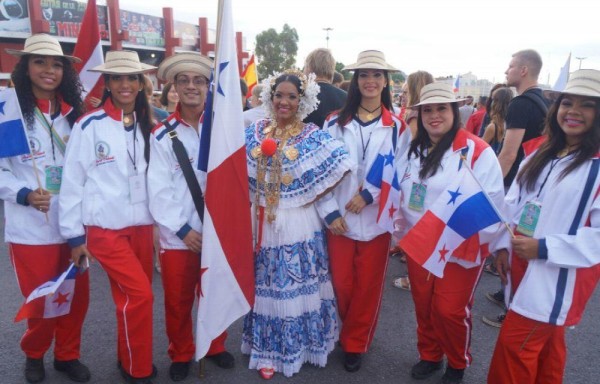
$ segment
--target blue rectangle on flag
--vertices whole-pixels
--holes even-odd
[[[466,200],[457,207],[448,221],[447,225],[461,236],[466,239],[493,224],[500,222],[501,220],[483,192],[478,192]]]
[[[21,118],[16,120],[0,121],[0,158],[15,156],[27,153],[30,151],[27,139]]]

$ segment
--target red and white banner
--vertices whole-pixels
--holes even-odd
[[[80,33],[72,55],[80,58],[82,62],[74,65],[79,74],[84,90],[84,97],[87,108],[94,106],[90,103],[90,97],[101,99],[104,86],[101,73],[88,71],[94,67],[100,65],[104,62],[98,20],[98,16],[96,0],[89,0],[86,9],[81,26]]]

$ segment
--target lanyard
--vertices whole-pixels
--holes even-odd
[[[136,151],[136,146],[137,148],[136,142],[137,124],[135,119],[134,117],[133,130],[133,157],[131,154],[128,147],[127,151],[129,158],[133,165],[134,170],[137,175],[137,169],[136,162],[137,158]]]
[[[537,195],[535,199],[539,199],[541,193],[549,177],[555,166],[559,163],[562,158],[556,158],[558,159],[551,160],[551,163],[550,168],[544,180],[541,185]]]
[[[55,120],[60,112],[59,110],[55,115],[51,115],[51,123],[48,122],[44,114],[36,106],[34,113],[42,125],[46,128],[48,132],[50,137],[52,153],[54,164],[56,164],[55,145],[58,146],[60,151],[64,155],[65,148],[65,144],[60,138],[57,132],[53,129],[53,125]]]
[[[369,145],[374,128],[375,127],[372,127],[367,140],[366,144],[365,144],[363,132],[362,128],[363,128],[362,124],[358,121],[361,140],[361,144],[363,152],[362,155],[362,159],[364,162],[366,155],[366,151]]]

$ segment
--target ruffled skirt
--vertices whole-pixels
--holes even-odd
[[[336,304],[332,286],[324,233],[322,224],[312,203],[307,207],[279,209],[274,223],[264,222],[261,248],[255,259],[256,287],[255,303],[251,312],[245,317],[242,341],[242,353],[250,355],[249,369],[272,368],[288,377],[298,372],[303,364],[307,362],[323,368],[326,364],[328,355],[334,348],[339,335]]]

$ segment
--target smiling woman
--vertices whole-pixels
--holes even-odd
[[[26,39],[24,50],[6,50],[19,59],[11,75],[16,88],[3,91],[0,124],[5,125],[10,114],[9,105],[13,105],[13,114],[17,116],[22,112],[22,124],[26,131],[29,151],[18,156],[0,158],[0,197],[4,202],[6,219],[5,237],[21,293],[26,297],[37,287],[58,276],[67,269],[71,256],[66,241],[59,231],[58,208],[59,194],[65,190],[61,187],[65,147],[71,134],[74,122],[83,114],[84,108],[81,98],[81,84],[72,63],[80,61],[75,57],[64,55],[61,46],[55,38],[44,34],[37,34]],[[54,341],[54,367],[76,381],[85,382],[91,378],[89,369],[79,361],[82,326],[88,308],[89,294],[89,273],[80,273],[75,279],[74,295],[67,313],[60,310],[66,306],[43,306],[22,307],[36,310],[19,312],[18,319],[27,318],[27,328],[21,340],[21,347],[26,357],[25,370],[25,379],[31,383],[42,381],[45,376],[43,357]],[[0,152],[4,153],[9,142],[4,136],[0,143]]]
[[[104,63],[91,70],[104,74],[105,88],[100,107],[84,116],[75,125],[66,156],[63,189],[65,196],[59,200],[61,231],[70,244],[73,261],[78,265],[84,257],[99,262],[108,275],[117,311],[118,335],[117,358],[122,375],[131,383],[151,383],[150,379],[154,375],[152,363],[152,320],[153,222],[147,202],[146,170],[149,159],[149,136],[152,126],[151,113],[147,98],[143,90],[143,73],[154,68],[140,62],[137,53],[132,51],[108,51]]]

